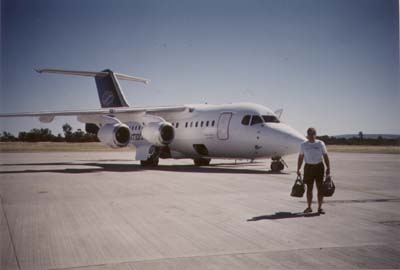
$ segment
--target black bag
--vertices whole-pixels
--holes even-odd
[[[327,176],[326,176],[325,180],[322,185],[322,192],[324,197],[331,197],[334,193],[335,189],[335,185],[332,180],[332,179],[329,175]]]
[[[293,184],[292,190],[290,195],[293,197],[303,197],[305,191],[305,187],[303,182],[300,176],[298,176],[295,181],[294,186]]]

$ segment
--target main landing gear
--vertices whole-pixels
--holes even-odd
[[[143,167],[154,167],[158,166],[159,161],[159,157],[157,156],[152,156],[150,157],[146,160],[142,160],[140,161],[140,165]]]
[[[272,162],[271,163],[270,168],[272,172],[277,172],[275,173],[281,172],[284,168],[285,166],[288,167],[284,160],[279,157],[275,158],[272,158]]]
[[[149,149],[149,153],[151,153],[150,157],[146,160],[141,160],[140,163],[142,167],[154,167],[158,166],[160,154],[160,150],[158,148],[154,147],[153,147]]]
[[[208,166],[210,163],[211,159],[203,158],[196,158],[194,159],[193,159],[195,167],[196,166]]]

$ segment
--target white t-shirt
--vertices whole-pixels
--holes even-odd
[[[324,142],[320,140],[315,140],[314,144],[308,141],[302,143],[300,147],[300,154],[304,154],[305,163],[310,164],[317,164],[321,162],[323,158],[323,154],[327,154],[327,150]]]

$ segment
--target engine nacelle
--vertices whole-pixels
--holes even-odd
[[[166,122],[152,122],[144,126],[142,130],[142,137],[146,140],[152,144],[156,146],[164,146],[169,144],[173,141],[175,134],[174,129],[172,125]]]
[[[109,146],[113,148],[118,148],[127,146],[129,143],[131,135],[131,131],[127,125],[120,123],[115,123],[113,124],[106,124],[100,128],[97,134],[99,140],[104,144]]]

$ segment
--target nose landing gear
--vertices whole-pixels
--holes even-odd
[[[281,172],[284,168],[285,166],[288,167],[284,160],[280,157],[276,158],[272,158],[272,162],[271,163],[270,168],[272,172]]]
[[[210,163],[211,159],[207,158],[196,158],[194,159],[193,159],[195,166],[208,166]]]

